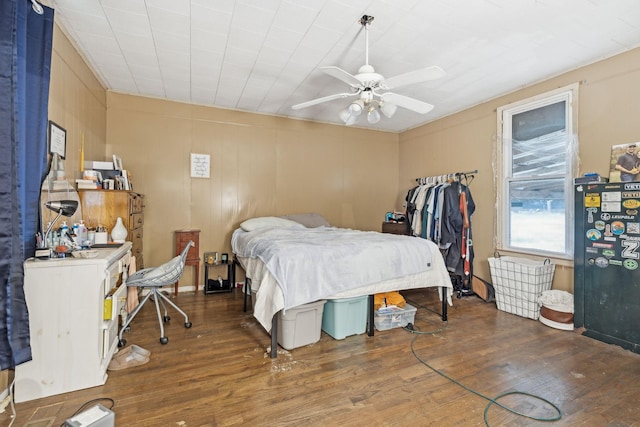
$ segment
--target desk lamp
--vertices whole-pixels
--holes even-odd
[[[72,200],[61,200],[59,201],[50,201],[45,203],[45,207],[59,214],[50,223],[44,235],[39,249],[36,249],[35,257],[40,258],[51,258],[51,248],[47,247],[48,236],[53,226],[62,214],[68,217],[72,216],[76,211],[78,207],[78,201]]]

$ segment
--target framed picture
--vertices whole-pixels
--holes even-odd
[[[210,178],[210,155],[206,154],[199,154],[191,153],[191,178]]]
[[[114,154],[113,157],[113,162],[115,171],[116,170],[123,170],[123,168],[122,159],[118,156]]]
[[[625,182],[640,181],[640,142],[632,143],[616,145],[612,146],[611,152],[609,182]]]
[[[49,152],[52,154],[57,154],[60,158],[64,159],[66,155],[66,130],[58,125],[52,121],[49,121]]]

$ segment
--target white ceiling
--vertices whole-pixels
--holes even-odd
[[[297,111],[291,110],[291,105],[348,90],[346,84],[317,70],[319,66],[335,65],[353,74],[365,63],[365,37],[358,20],[365,14],[375,16],[369,31],[370,42],[369,63],[386,78],[436,64],[447,72],[444,78],[393,91],[436,105],[432,111],[423,115],[399,108],[395,116],[370,126],[362,116],[356,126],[396,132],[407,130],[565,72],[640,46],[640,0],[626,0],[49,0],[42,2],[56,9],[56,21],[70,38],[107,89],[118,92],[259,113],[341,124],[338,113],[350,100],[336,100]]]

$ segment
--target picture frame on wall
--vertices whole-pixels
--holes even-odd
[[[49,152],[52,154],[57,154],[61,159],[65,159],[66,155],[66,130],[54,122],[49,120]]]
[[[633,143],[621,144],[612,146],[610,160],[610,167],[609,182],[631,182],[640,181],[640,142],[631,142]]]

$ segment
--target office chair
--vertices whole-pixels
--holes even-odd
[[[126,330],[137,314],[148,300],[153,297],[154,300],[160,328],[160,344],[168,344],[168,338],[164,334],[163,320],[166,324],[170,319],[164,301],[169,304],[185,317],[184,328],[189,328],[193,325],[189,320],[187,314],[166,296],[162,292],[162,287],[176,283],[182,275],[184,270],[187,254],[190,248],[195,245],[191,240],[185,247],[180,255],[175,257],[166,263],[154,268],[148,268],[140,270],[128,277],[125,283],[127,287],[136,287],[149,290],[141,302],[127,318],[119,333],[118,347],[123,347],[127,342],[122,338],[122,334]],[[160,303],[164,310],[164,316],[161,316]]]

